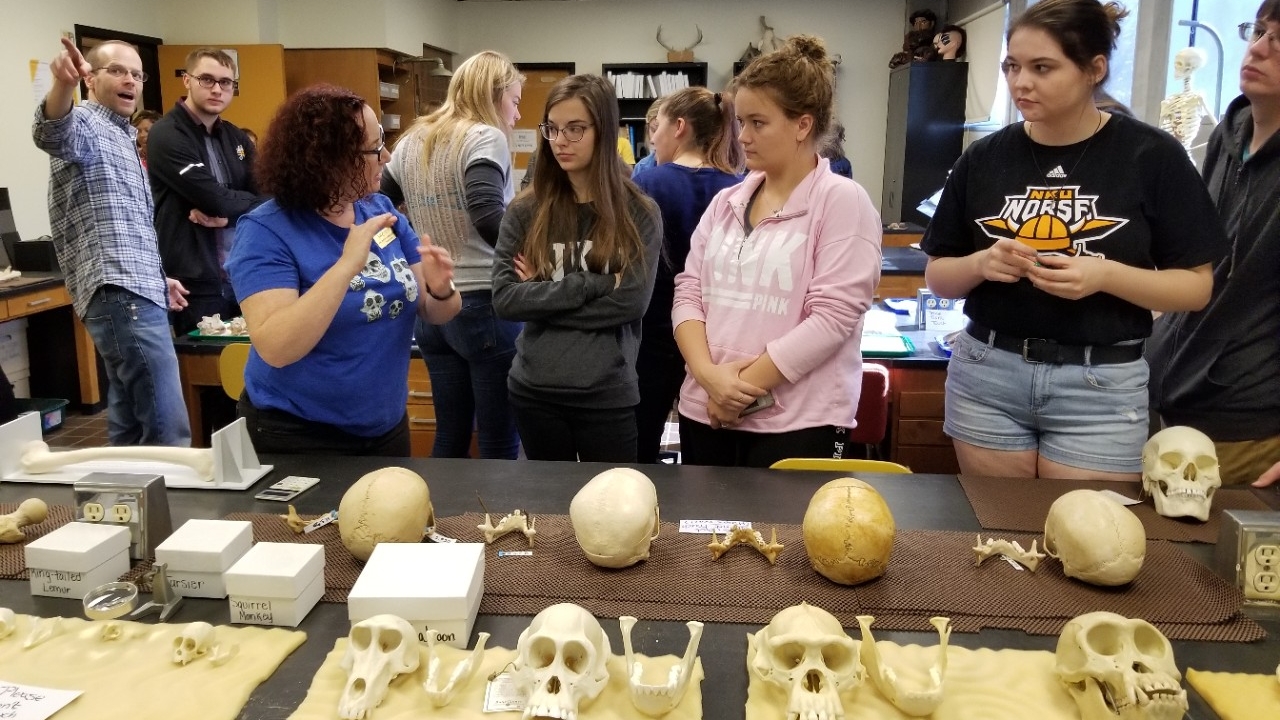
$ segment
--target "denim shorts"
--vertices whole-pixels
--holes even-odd
[[[1141,451],[1148,435],[1148,366],[1144,358],[1125,363],[1096,365],[1034,363],[961,332],[954,342],[946,383],[944,433],[953,438],[981,448],[1004,451],[1037,450],[1044,459],[1072,467],[1114,473],[1142,472]]]

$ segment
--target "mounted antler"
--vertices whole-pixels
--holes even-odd
[[[693,48],[703,41],[703,35],[699,27],[695,25],[697,29],[697,38],[695,42],[679,51],[665,42],[662,37],[662,26],[660,25],[657,30],[656,41],[668,51],[667,58],[667,62],[692,62],[694,59]]]

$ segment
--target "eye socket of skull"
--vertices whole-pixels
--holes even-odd
[[[1099,624],[1089,629],[1084,638],[1088,648],[1091,652],[1102,656],[1113,657],[1124,651],[1126,644],[1126,634],[1118,626],[1107,624]]]
[[[839,673],[847,671],[854,667],[856,660],[851,648],[839,643],[829,643],[822,648],[823,664],[828,668]]]
[[[405,639],[398,630],[392,629],[383,629],[378,636],[379,649],[384,653],[388,653],[402,645]]]
[[[187,639],[180,636],[173,639],[173,646],[175,650],[183,648],[187,640]]]
[[[543,636],[532,638],[529,648],[528,657],[529,665],[535,669],[541,669],[550,666],[555,660],[557,653],[557,647],[554,639]]]
[[[1134,645],[1143,656],[1164,659],[1170,652],[1170,647],[1166,638],[1153,626],[1143,624],[1135,627],[1134,638]]]
[[[803,664],[806,654],[806,646],[797,642],[787,641],[774,644],[771,650],[775,666],[790,670]]]
[[[373,640],[371,628],[364,626],[357,625],[352,628],[349,637],[349,643],[356,651],[363,652],[369,648]]]
[[[1179,452],[1167,452],[1159,456],[1159,459],[1164,468],[1171,471],[1176,470],[1183,464],[1183,455]]]
[[[570,641],[563,646],[564,660],[565,665],[570,671],[580,674],[586,672],[590,667],[594,658],[594,654],[590,648],[576,641]]]
[[[182,644],[183,649],[189,652],[194,651],[197,647],[197,641],[193,638],[184,638]]]

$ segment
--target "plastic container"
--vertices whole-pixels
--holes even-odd
[[[38,412],[41,417],[41,427],[43,432],[49,432],[59,429],[64,423],[66,410],[70,401],[63,399],[29,398],[20,396],[17,385],[15,382],[15,396],[19,396],[15,406],[20,414],[27,412]]]

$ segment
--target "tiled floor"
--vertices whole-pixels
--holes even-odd
[[[99,447],[108,445],[106,414],[105,410],[96,414],[86,415],[73,411],[66,412],[60,429],[45,434],[44,440],[50,447],[61,448],[74,448]]]

